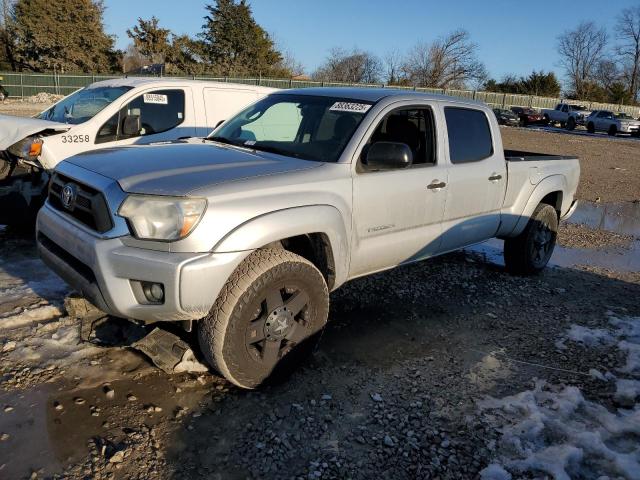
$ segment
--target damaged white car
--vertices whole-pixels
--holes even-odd
[[[205,136],[226,118],[274,90],[266,87],[177,79],[139,78],[123,78],[97,82],[68,96],[33,118],[28,118],[0,115],[0,224],[31,224],[46,195],[46,187],[50,172],[64,159],[85,151],[110,147],[171,141],[179,138]]]

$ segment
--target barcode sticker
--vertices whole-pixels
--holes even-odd
[[[143,95],[143,99],[144,103],[155,104],[160,104],[167,105],[168,103],[168,99],[167,95],[149,93],[151,94],[145,94]]]
[[[357,113],[365,113],[371,108],[370,104],[355,103],[349,102],[336,102],[330,107],[329,111],[337,111]]]

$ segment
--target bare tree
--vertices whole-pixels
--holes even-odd
[[[463,88],[469,82],[483,81],[486,77],[486,71],[484,66],[478,59],[476,54],[477,45],[470,40],[469,32],[463,30],[458,30],[431,43],[421,42],[414,46],[409,53],[403,66],[404,73],[409,81],[416,86],[444,88]]]
[[[594,22],[582,22],[573,30],[566,31],[558,37],[558,52],[561,58],[560,63],[565,69],[570,89],[579,98],[586,98],[589,94],[592,87],[596,70],[600,62],[604,57],[607,44],[607,32],[602,28],[598,28]]]
[[[6,61],[10,65],[12,70],[16,71],[17,63],[15,59],[14,50],[13,34],[11,30],[11,13],[13,6],[15,0],[0,0],[0,62]]]
[[[291,51],[278,48],[282,53],[281,67],[288,72],[291,77],[297,77],[305,74],[305,68],[303,64],[297,60]]]
[[[392,49],[385,55],[383,60],[384,64],[385,76],[385,80],[387,84],[392,85],[400,83],[402,76],[402,70],[403,58],[401,53],[396,49]]]
[[[331,50],[327,59],[323,65],[314,72],[313,78],[318,80],[327,81],[351,83],[378,83],[382,72],[382,63],[378,57],[368,52],[362,51],[356,48],[349,52],[337,47]]]
[[[635,103],[638,101],[638,96],[640,89],[640,6],[624,9],[618,18],[616,29],[616,36],[621,43],[617,45],[615,50],[623,65],[623,69],[627,77],[629,93]]]

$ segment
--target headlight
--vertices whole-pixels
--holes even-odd
[[[205,211],[207,203],[205,199],[199,198],[167,197],[159,196],[130,195],[124,200],[117,214],[127,219],[131,229],[137,238],[142,239],[170,241],[184,238],[194,229]]]
[[[38,137],[28,137],[9,147],[8,150],[10,153],[20,158],[31,160],[36,160],[41,153],[42,149],[42,139]]]

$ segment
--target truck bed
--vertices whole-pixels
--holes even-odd
[[[534,152],[529,152],[513,150],[504,150],[504,154],[506,161],[510,162],[519,161],[529,161],[562,160],[575,160],[577,157],[566,156],[552,155]]]

